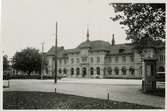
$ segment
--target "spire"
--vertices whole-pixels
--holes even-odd
[[[114,33],[112,36],[112,45],[115,45]]]
[[[89,30],[87,25],[87,36],[86,34],[87,38],[87,41],[89,41]]]

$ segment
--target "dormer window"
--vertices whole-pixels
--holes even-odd
[[[123,53],[125,50],[126,49],[119,49],[119,53]]]

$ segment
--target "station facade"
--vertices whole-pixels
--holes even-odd
[[[115,42],[114,35],[113,35],[111,43],[110,43],[106,41],[99,40],[95,40],[93,41],[89,40],[89,32],[87,32],[87,39],[76,47],[77,48],[71,49],[64,49],[64,47],[58,47],[57,50],[57,59],[58,57],[57,64],[57,72],[58,76],[64,77],[75,78],[141,78],[142,76],[142,58],[133,47],[133,45],[129,43],[121,44],[116,44]],[[53,47],[47,52],[46,56],[47,62],[48,60],[46,75],[54,76],[55,63],[54,58],[55,51],[55,47]],[[163,45],[158,48],[157,49],[157,65],[156,67],[158,72],[164,72],[165,70],[165,45]]]

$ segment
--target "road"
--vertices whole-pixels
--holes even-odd
[[[56,92],[67,94],[77,95],[81,96],[98,98],[103,99],[107,99],[108,92],[109,94],[110,100],[113,100],[126,102],[140,104],[152,106],[165,108],[165,98],[163,97],[154,96],[150,95],[143,94],[141,91],[141,80],[133,80],[113,79],[75,79],[65,78],[61,80],[59,80],[57,84],[56,83],[55,85],[53,80],[10,80],[10,88],[4,88],[4,91],[38,91],[51,92],[55,92],[55,88],[56,88]],[[4,84],[6,84],[5,81]]]

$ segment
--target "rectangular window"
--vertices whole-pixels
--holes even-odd
[[[165,56],[164,55],[160,55],[159,57],[161,62],[162,60],[162,62],[165,61]]]
[[[97,63],[100,63],[100,57],[97,57]]]
[[[64,64],[66,64],[66,60],[64,60]]]
[[[118,62],[118,56],[115,57],[115,62]]]
[[[79,62],[79,58],[78,57],[76,61],[77,61],[78,64]]]
[[[130,56],[130,61],[133,62],[134,62],[134,56]]]
[[[60,58],[59,63],[61,66],[61,60]]]
[[[108,62],[112,62],[112,58],[110,56],[108,59]]]
[[[82,62],[87,62],[87,57],[83,57],[82,60]]]
[[[126,63],[126,56],[124,56],[122,58],[124,63],[125,61]]]
[[[95,62],[94,61],[92,56],[90,59],[91,59],[91,63]]]
[[[74,59],[72,57],[71,59],[71,64],[75,63],[74,62]]]

